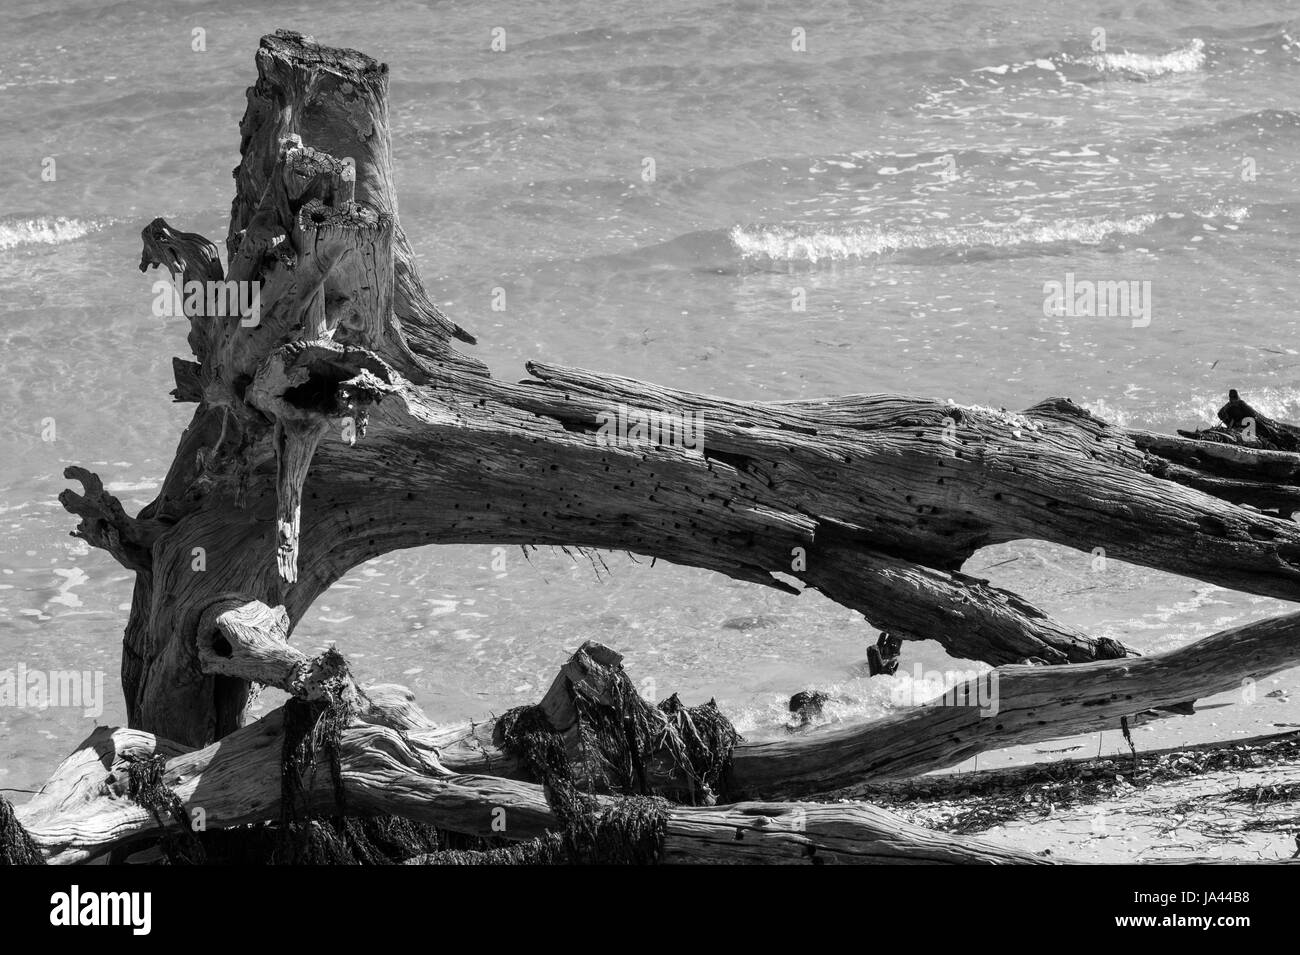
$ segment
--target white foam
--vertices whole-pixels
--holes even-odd
[[[1126,73],[1152,78],[1164,75],[1194,72],[1203,68],[1206,58],[1204,41],[1196,38],[1184,47],[1168,53],[1155,55],[1129,52],[1102,52],[1076,58],[1072,58],[1073,62],[1091,66],[1103,73]]]
[[[1249,216],[1249,207],[1241,205],[1219,202],[1206,207],[1192,209],[1197,215],[1207,218],[1225,218],[1235,222],[1240,222]]]
[[[1095,244],[1110,236],[1142,233],[1158,220],[1155,214],[1144,214],[1124,219],[1094,219],[1060,220],[1049,223],[990,224],[936,228],[931,227],[875,228],[866,226],[809,231],[783,226],[748,228],[737,226],[730,231],[730,239],[744,258],[777,261],[833,261],[865,258],[892,252],[912,250],[1015,247],[1020,245],[1062,242]]]
[[[79,239],[100,227],[96,223],[61,217],[37,217],[37,218],[0,221],[0,251],[5,251],[23,245],[54,245]]]
[[[1095,415],[1111,423],[1124,427],[1166,427],[1172,421],[1184,429],[1205,428],[1218,424],[1217,411],[1227,400],[1227,386],[1222,391],[1212,392],[1203,390],[1171,404],[1163,403],[1150,407],[1144,405],[1134,406],[1101,398],[1082,400],[1081,404]],[[1300,390],[1284,386],[1260,387],[1239,385],[1242,389],[1245,400],[1265,416],[1283,421],[1300,420]],[[1288,354],[1295,354],[1294,350],[1288,350]]]

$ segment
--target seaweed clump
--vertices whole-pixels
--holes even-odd
[[[389,865],[444,848],[441,834],[432,826],[393,816],[349,817],[342,777],[340,750],[342,731],[353,721],[364,698],[351,679],[346,661],[336,649],[328,648],[314,662],[313,671],[333,674],[320,684],[320,699],[292,698],[285,703],[281,763],[281,813],[269,859],[272,864],[309,865]],[[323,819],[313,808],[310,793],[322,753],[329,768],[336,811]]]
[[[16,817],[12,805],[4,796],[0,795],[0,865],[45,865],[45,860],[35,843]]]
[[[725,782],[739,735],[713,701],[687,708],[675,694],[655,706],[640,695],[621,666],[621,656],[590,641],[578,651],[563,675],[563,700],[512,709],[499,718],[494,733],[496,744],[518,758],[542,787],[564,830],[550,848],[552,860],[580,864],[654,864],[662,858],[669,802],[714,806],[725,791]],[[557,727],[547,709],[564,725]]]
[[[345,659],[332,647],[315,660],[313,672],[332,674],[319,684],[320,699],[290,698],[283,707],[283,737],[281,753],[281,811],[277,824],[244,826],[196,833],[180,799],[163,781],[164,760],[159,756],[133,762],[129,771],[129,796],[152,812],[161,827],[169,815],[179,829],[179,834],[167,834],[158,845],[166,862],[172,864],[389,865],[437,852],[451,851],[452,840],[432,826],[393,816],[349,817],[342,775],[340,754],[342,730],[356,717],[361,696],[350,676]],[[335,811],[323,816],[312,803],[313,780],[323,758],[331,777]]]
[[[178,832],[165,835],[158,846],[167,861],[172,864],[199,865],[206,863],[206,854],[183,803],[164,778],[165,758],[157,754],[148,757],[134,760],[128,766],[128,791],[130,798],[151,812],[160,827],[166,828],[165,817],[170,817],[178,828]]]

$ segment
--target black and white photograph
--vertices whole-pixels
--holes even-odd
[[[1117,938],[1179,928],[1241,943],[1267,920],[1251,881],[1300,858],[1300,6],[1286,0],[696,0],[199,2],[195,0],[3,0],[0,19],[0,858],[0,881],[39,892],[12,912],[42,930],[157,937],[178,907],[161,894],[223,884],[200,872],[232,866],[266,892],[354,884],[345,867],[366,867],[417,907],[431,885],[516,893],[554,881],[538,867],[734,867],[823,865],[1000,867],[961,884],[973,904],[1053,905],[1055,930]],[[868,892],[863,917],[943,920],[944,904],[906,873],[824,888],[780,873],[781,894]],[[734,895],[766,907],[758,879]]]

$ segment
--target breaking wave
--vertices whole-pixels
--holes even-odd
[[[100,224],[71,218],[42,216],[38,217],[9,216],[0,218],[0,252],[26,245],[56,245],[76,240],[100,228]]]
[[[1196,72],[1202,68],[1206,61],[1205,42],[1197,37],[1183,47],[1165,54],[1148,54],[1128,52],[1101,52],[1080,56],[1066,57],[1067,62],[1089,66],[1102,73],[1116,73],[1150,79],[1166,75]]]
[[[748,228],[739,226],[730,230],[730,239],[743,258],[780,262],[827,262],[862,259],[895,252],[936,250],[957,251],[984,248],[994,249],[1059,244],[1096,244],[1109,237],[1142,234],[1161,218],[1153,213],[1125,218],[1101,218],[1057,221],[1038,224],[1016,223],[945,227],[883,227],[857,226],[839,229],[808,230],[782,226]]]
[[[1197,37],[1181,48],[1163,54],[1151,54],[1126,51],[1078,54],[1058,53],[1025,61],[978,68],[972,72],[1004,77],[1028,72],[1027,75],[1055,74],[1079,81],[1087,73],[1144,80],[1149,80],[1164,76],[1198,72],[1207,61],[1206,44]]]

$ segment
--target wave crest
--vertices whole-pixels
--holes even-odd
[[[878,228],[863,226],[834,230],[805,230],[782,226],[750,228],[735,226],[728,235],[743,259],[760,259],[777,262],[819,262],[864,259],[892,252],[938,250],[957,251],[980,248],[1008,248],[1025,245],[1047,245],[1061,243],[1096,244],[1111,236],[1141,234],[1159,219],[1154,213],[1120,219],[1102,218],[1057,221],[1038,224],[1006,224],[950,227]]]
[[[1128,52],[1101,52],[1078,57],[1069,57],[1068,61],[1076,64],[1089,66],[1103,73],[1118,73],[1138,76],[1149,79],[1164,75],[1194,72],[1202,69],[1206,60],[1205,42],[1196,37],[1182,48],[1163,54],[1147,54]]]
[[[0,220],[0,251],[6,251],[24,245],[55,245],[76,240],[99,228],[98,224],[73,218],[42,216],[33,218],[19,217],[8,217]]]

